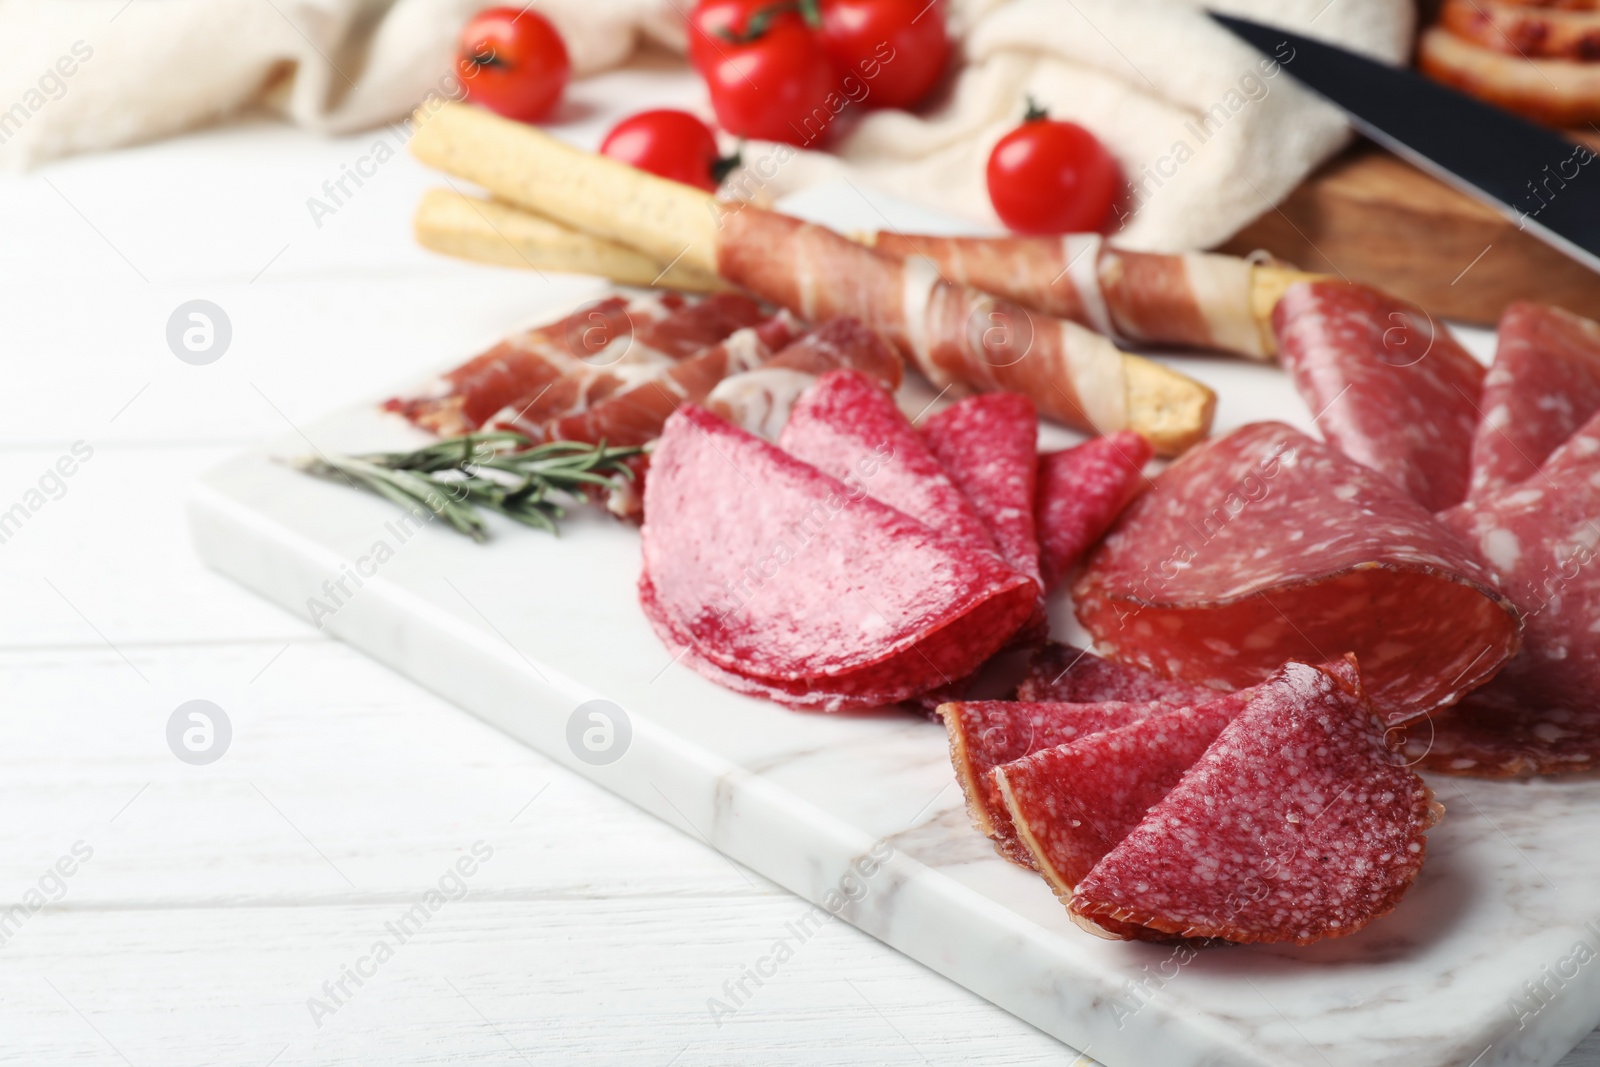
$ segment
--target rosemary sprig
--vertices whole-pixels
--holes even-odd
[[[635,475],[625,460],[644,451],[641,447],[609,447],[605,444],[559,441],[536,444],[522,433],[490,432],[448,438],[409,452],[303,456],[291,461],[291,465],[305,473],[367,489],[411,511],[426,510],[480,543],[489,537],[479,508],[496,512],[527,525],[558,534],[556,521],[565,516],[563,501],[580,498],[588,486],[608,488]]]

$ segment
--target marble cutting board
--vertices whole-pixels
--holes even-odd
[[[310,451],[368,451],[422,443],[423,435],[369,406],[332,415],[233,459],[203,478],[190,502],[193,539],[205,562],[598,783],[1111,1067],[1441,1067],[1549,1067],[1600,1020],[1600,779],[1501,783],[1432,779],[1449,815],[1430,835],[1428,864],[1397,912],[1352,937],[1307,947],[1190,949],[1100,941],[1075,927],[1042,880],[1001,860],[968,823],[940,727],[908,713],[829,717],[794,713],[720,689],[672,660],[647,625],[633,598],[639,562],[637,531],[595,514],[575,514],[558,539],[493,518],[494,540],[479,546],[437,524],[404,524],[399,509],[377,498],[300,475],[275,460]],[[1238,361],[1177,357],[1183,368],[1219,390],[1218,431],[1266,417],[1309,427],[1309,416],[1279,370]],[[814,190],[783,205],[839,228],[956,229],[946,221],[843,183]],[[1058,636],[1075,636],[1069,603],[1059,595],[1051,610]],[[584,745],[597,708],[612,722],[608,748],[603,728]],[[769,977],[783,965],[771,955],[749,961]],[[1464,340],[1482,355],[1493,340],[1468,330]],[[914,412],[927,400],[912,388],[901,399]],[[720,1007],[738,1009],[736,986]]]

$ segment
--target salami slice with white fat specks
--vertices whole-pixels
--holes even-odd
[[[1471,458],[1471,496],[1476,497],[1501,486],[1519,483],[1532,476],[1542,462],[1600,409],[1600,324],[1554,307],[1519,301],[1507,307],[1500,321],[1495,359],[1484,382],[1481,406],[1484,414],[1473,443]]]
[[[1323,436],[1352,459],[1384,474],[1428,511],[1439,511],[1458,503],[1467,496],[1471,447],[1476,430],[1484,370],[1451,336],[1445,328],[1420,309],[1367,287],[1336,281],[1298,282],[1286,291],[1273,313],[1281,361],[1288,367]]]
[[[1102,857],[1117,845],[1172,788],[1251,699],[1253,690],[1221,695],[1205,704],[1165,709],[1158,714],[1033,753],[994,770],[994,788],[1001,796],[1015,833],[1038,869],[1064,899]]]
[[[1407,754],[1429,770],[1488,777],[1586,772],[1600,767],[1600,534],[1600,417],[1599,413],[1551,455],[1532,478],[1490,491],[1443,516],[1488,560],[1507,595],[1520,607],[1526,620],[1522,651],[1484,688],[1470,694],[1448,714],[1407,730]]]
[[[1181,937],[1219,938],[1237,942],[1309,942],[1351,934],[1394,908],[1422,866],[1426,832],[1440,812],[1426,786],[1389,747],[1361,691],[1324,669],[1290,662],[1264,685],[1171,790],[1075,887],[1068,910],[1087,921],[1132,923]]]
[[[1218,694],[1211,688],[1164,677],[1143,669],[1109,661],[1090,652],[1063,643],[1049,642],[1034,651],[1026,674],[1017,691],[1018,701],[1090,704],[1105,702],[1122,702],[1176,704],[1208,701]]]
[[[1040,456],[1035,507],[1035,521],[1040,552],[1040,566],[1046,590],[1053,589],[1105,533],[1144,483],[1142,471],[1154,451],[1147,440],[1134,431],[1122,431],[1089,441],[1077,447]]]
[[[778,439],[779,447],[801,460],[962,543],[994,551],[995,545],[975,507],[956,485],[888,393],[878,383],[857,371],[841,369],[823,375],[799,397]]]
[[[803,695],[814,690],[832,695],[821,705],[831,710],[879,705],[913,697],[969,673],[1005,644],[1030,615],[1037,587],[990,552],[963,545],[691,404],[670,418],[653,456],[646,488],[641,599],[662,640],[725,673],[751,679],[756,687]]]
[[[992,773],[997,766],[1168,710],[1168,705],[1153,703],[1110,702],[1092,703],[970,701],[945,703],[937,709],[947,728],[952,764],[965,795],[974,827],[993,840],[999,854],[1023,866],[1033,868],[1032,856],[1017,838]]]
[[[1493,676],[1518,647],[1520,616],[1472,550],[1419,505],[1370,469],[1283,424],[1257,422],[1211,441],[1168,468],[1134,501],[1091,559],[1075,588],[1078,617],[1108,656],[1187,681],[1229,690],[1260,682],[1289,660],[1326,662],[1350,652],[1357,656],[1373,703],[1387,722],[1398,723],[1446,706]]]

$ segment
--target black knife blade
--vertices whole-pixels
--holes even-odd
[[[1499,108],[1484,103],[1405,68],[1394,67],[1293,32],[1212,11],[1211,17],[1245,42],[1273,58],[1298,81],[1342,110],[1360,132],[1419,168],[1502,211],[1519,226],[1592,269],[1600,272],[1600,168],[1593,150]]]

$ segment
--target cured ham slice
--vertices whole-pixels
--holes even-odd
[[[957,489],[970,501],[1003,558],[1017,570],[1033,578],[1043,589],[1039,563],[1039,545],[1034,528],[1034,501],[1038,463],[1036,410],[1030,399],[1015,393],[990,393],[962,400],[929,419],[921,432],[938,464],[945,470]]]
[[[1172,255],[1134,252],[1110,247],[1099,234],[1075,234],[1062,237],[963,237],[912,235],[880,231],[869,238],[872,248],[903,260],[914,256],[930,260],[949,281],[1002,296],[1049,315],[1075,322],[1106,336],[1177,347],[1214,349],[1265,360],[1273,351],[1271,336],[1256,315],[1252,263],[1237,257],[1203,253]]]
[[[654,454],[645,493],[641,603],[663,641],[724,685],[736,678],[752,689],[794,706],[832,710],[876,706],[910,698],[968,674],[1006,643],[1029,616],[1036,587],[989,551],[971,549],[691,404],[670,417]]]
[[[1376,472],[1280,423],[1256,423],[1214,440],[1168,468],[1134,501],[1090,560],[1075,588],[1078,618],[1111,657],[1186,681],[1230,689],[1260,682],[1288,660],[1324,662],[1349,652],[1358,656],[1372,701],[1387,722],[1398,723],[1449,705],[1493,676],[1518,647],[1521,617],[1468,546]]]
[[[1484,370],[1441,326],[1417,308],[1367,287],[1336,281],[1301,282],[1287,289],[1272,316],[1282,358],[1326,439],[1351,458],[1384,474],[1430,512],[1459,503],[1467,494],[1471,448],[1476,430]]]
[[[1445,0],[1439,16],[1440,25],[1462,38],[1483,47],[1523,58],[1548,57],[1588,61],[1600,60],[1600,10],[1587,9],[1579,10],[1498,2],[1494,0]]]
[[[1046,591],[1055,588],[1104,534],[1143,485],[1143,469],[1153,453],[1150,444],[1134,431],[1120,431],[1067,450],[1049,453],[1039,457],[1035,518],[1040,554],[1040,568]]]
[[[1049,642],[1035,651],[1017,694],[1018,700],[1029,702],[1045,701],[1090,704],[1105,702],[1123,702],[1165,704],[1203,703],[1215,697],[1217,692],[1209,687],[1170,679],[1140,668],[1112,662],[1085,650],[1057,642]]]
[[[1030,312],[1019,304],[942,280],[931,262],[918,258],[900,260],[873,251],[823,227],[756,208],[724,209],[717,235],[717,265],[722,277],[813,322],[850,316],[881,334],[937,386],[979,391],[1014,391],[1032,398],[1043,415],[1080,429],[1101,433],[1132,427],[1143,431],[1164,453],[1180,452],[1206,433],[1216,398],[1209,390],[1156,365],[1122,353],[1105,338],[1068,321]]]
[[[768,315],[756,302],[741,294],[719,293],[684,307],[666,317],[637,328],[630,334],[583,358],[579,366],[533,392],[516,397],[488,421],[490,425],[540,438],[545,423],[584,412],[616,392],[648,383],[665,375],[674,365],[729,337],[735,331],[761,323]]]
[[[1118,702],[1080,703],[991,701],[969,701],[944,703],[937,708],[948,733],[951,759],[975,828],[995,842],[996,851],[1021,866],[1035,867],[1033,857],[1017,836],[993,772],[996,767],[1170,710],[1163,704]]]
[[[1419,69],[1436,80],[1535,121],[1563,128],[1600,120],[1600,63],[1560,58],[1526,58],[1481,45],[1435,25],[1424,30],[1418,39],[1417,62]],[[1575,161],[1592,162],[1593,153],[1571,157]]]
[[[1500,319],[1496,357],[1485,379],[1481,405],[1484,414],[1471,447],[1471,495],[1529,479],[1554,449],[1565,441],[1600,408],[1600,324],[1550,306],[1519,302],[1509,306]]]
[[[701,401],[729,374],[754,369],[799,336],[801,327],[790,315],[781,312],[757,326],[740,329],[722,341],[631,388],[612,394],[590,409],[523,430],[535,441],[565,440],[625,446],[642,445],[658,437],[669,416],[682,405]]]
[[[735,374],[721,381],[705,400],[705,409],[762,438],[775,441],[800,395],[828,371],[842,369],[858,371],[892,394],[899,387],[903,374],[903,360],[885,341],[854,319],[835,319],[791,344],[754,370]]]
[[[1218,938],[1236,942],[1309,942],[1351,934],[1393,909],[1422,868],[1428,830],[1440,814],[1427,787],[1385,743],[1382,730],[1360,690],[1325,669],[1290,662],[1265,684],[1159,803],[1075,885],[1068,907],[1074,916],[1094,924],[1129,923],[1181,937]]]
[[[799,399],[777,442],[785,451],[875,499],[914,518],[939,533],[979,551],[995,552],[995,546],[974,506],[949,477],[889,394],[865,375],[848,369],[827,373]]]
[[[1600,557],[1600,416],[1596,414],[1584,428],[1550,456],[1538,473],[1523,482],[1493,490],[1444,516],[1491,564],[1505,592],[1525,614],[1523,649],[1491,683],[1471,694],[1447,715],[1408,730],[1408,753],[1430,770],[1489,777],[1586,772],[1600,768]]]
[[[995,769],[993,788],[1001,796],[1015,834],[1040,872],[1064,900],[1093,867],[1131,832],[1206,751],[1221,732],[1249,703],[1255,691],[1219,695],[1208,703],[1173,709],[1032,753]]]

